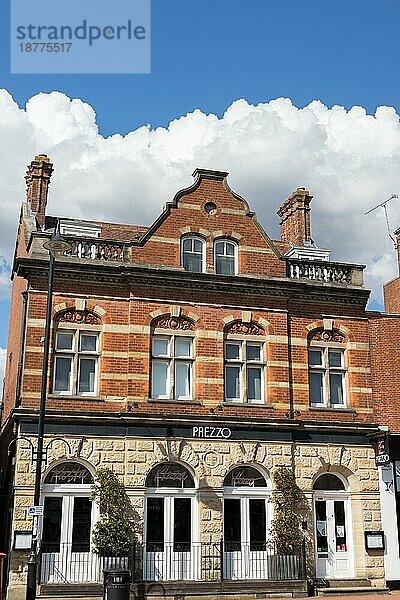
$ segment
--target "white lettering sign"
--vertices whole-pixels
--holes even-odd
[[[168,465],[160,468],[156,470],[155,477],[158,486],[160,481],[166,480],[171,481],[178,481],[183,484],[183,482],[187,479],[188,475],[185,471],[181,470],[179,471]]]
[[[232,431],[226,427],[202,426],[197,426],[192,428],[192,437],[199,438],[211,438],[228,439],[232,436]]]
[[[79,484],[84,483],[85,479],[90,475],[85,467],[81,466],[78,464],[70,464],[62,464],[54,468],[49,474],[46,480],[46,483],[63,484],[69,483],[74,484]]]
[[[242,471],[238,471],[240,472],[235,472],[235,474],[232,478],[232,485],[235,486],[245,486],[254,487],[256,481],[264,479],[261,477],[254,477],[245,476],[244,472]]]

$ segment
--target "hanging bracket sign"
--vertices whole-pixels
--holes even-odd
[[[390,464],[390,460],[388,442],[388,437],[385,433],[385,435],[380,435],[374,438],[373,442],[375,449],[375,462],[376,466],[386,466]]]

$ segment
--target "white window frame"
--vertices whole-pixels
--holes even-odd
[[[200,241],[202,249],[201,254],[201,271],[193,271],[184,269],[186,272],[199,273],[204,273],[206,270],[206,247],[205,240],[199,236],[191,235],[189,236],[185,236],[181,238],[181,264],[184,268],[184,256],[185,252],[183,248],[184,244],[187,240],[196,241]],[[192,251],[187,251],[193,254],[200,254]]]
[[[238,245],[236,241],[232,239],[224,238],[219,238],[214,241],[214,267],[215,273],[221,275],[225,274],[217,272],[217,246],[219,243],[223,243],[232,245],[234,249],[234,275],[238,275]],[[218,256],[232,256],[225,254],[218,254]],[[228,276],[233,276],[231,275],[225,275]],[[224,251],[225,253],[225,246]]]
[[[345,347],[332,344],[311,343],[308,348],[309,393],[309,405],[312,407],[339,409],[348,408],[347,374],[346,357]],[[337,375],[341,375],[342,379],[342,385],[343,403],[331,403],[330,375],[332,374]],[[311,401],[311,373],[322,373],[322,402],[316,403]],[[341,367],[331,366],[329,362],[329,351],[341,352]],[[320,351],[322,354],[322,365],[311,365],[309,351]]]
[[[65,396],[98,396],[98,391],[99,379],[100,335],[99,331],[64,328],[60,327],[55,332],[54,356],[53,377],[52,393],[56,395]],[[84,391],[79,391],[79,384],[81,360],[85,358],[90,358],[95,360],[94,386],[94,390],[90,392]],[[71,361],[71,366],[69,390],[56,391],[56,364],[58,358],[69,358]],[[96,337],[96,349],[92,351],[79,350],[81,335],[88,335]],[[57,349],[58,335],[68,333],[72,335],[72,349]]]
[[[163,400],[173,400],[183,402],[193,400],[194,376],[194,337],[186,335],[166,334],[162,334],[154,333],[151,339],[151,398]],[[189,374],[189,380],[190,392],[188,396],[181,396],[177,397],[175,391],[175,368],[177,363],[190,363]],[[154,395],[154,383],[153,385],[154,363],[157,362],[168,362],[166,384],[167,394]],[[190,356],[187,357],[175,356],[175,341],[181,339],[190,341]],[[168,354],[164,355],[154,355],[153,350],[153,342],[155,339],[164,340],[168,342]]]
[[[260,405],[265,403],[265,387],[266,377],[265,372],[266,368],[265,351],[265,343],[259,340],[245,339],[226,338],[224,342],[224,401],[231,403],[244,403],[254,405]],[[248,389],[247,372],[251,366],[261,368],[261,400],[248,399]],[[227,367],[239,367],[239,376],[240,398],[229,398],[227,395]],[[256,346],[260,347],[260,361],[247,359],[247,346]],[[228,344],[239,345],[239,355],[238,359],[231,359],[227,358],[226,348]]]

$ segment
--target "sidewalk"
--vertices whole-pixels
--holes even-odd
[[[372,593],[364,594],[352,594],[348,595],[346,594],[325,596],[325,600],[400,600],[400,591],[398,590],[388,593],[370,594]],[[318,598],[317,596],[313,598]]]

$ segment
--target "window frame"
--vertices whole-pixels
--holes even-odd
[[[157,332],[152,334],[151,338],[150,355],[151,366],[150,383],[150,399],[165,401],[188,402],[193,401],[194,397],[195,369],[195,359],[194,336],[187,335],[187,332],[177,333],[159,333]],[[176,396],[176,365],[185,363],[189,363],[189,380],[190,392],[189,396]],[[168,394],[154,395],[154,384],[153,380],[154,372],[154,362],[167,362],[166,389]],[[176,340],[190,340],[190,356],[177,356],[175,348]],[[153,348],[153,343],[155,339],[159,339],[167,340],[168,344],[168,354],[162,355],[161,354],[155,355]]]
[[[53,351],[53,366],[52,389],[52,394],[59,396],[77,396],[82,397],[86,396],[93,397],[97,396],[99,391],[99,370],[100,348],[100,331],[86,328],[82,329],[78,328],[58,327],[55,332]],[[95,361],[94,376],[94,387],[93,391],[79,391],[80,384],[81,362],[86,359],[92,359]],[[68,358],[70,361],[69,390],[56,390],[57,361],[59,358],[63,359]],[[57,347],[59,334],[72,334],[72,349],[58,349]],[[81,336],[88,335],[96,338],[96,350],[81,350]]]
[[[206,244],[205,239],[198,235],[186,235],[181,238],[180,252],[181,254],[181,265],[187,273],[202,273],[206,272]],[[200,241],[202,249],[201,256],[201,271],[194,271],[184,268],[184,257],[185,252],[189,252],[192,254],[201,254],[191,251],[184,251],[184,245],[187,240],[196,241]]]
[[[348,371],[347,364],[346,347],[341,344],[318,342],[311,342],[308,347],[308,373],[309,395],[309,406],[313,408],[329,408],[335,410],[348,408],[348,384],[347,377]],[[311,388],[311,373],[322,373],[322,401],[317,403],[312,401]],[[332,395],[331,391],[332,387],[330,377],[332,375],[341,375],[341,384],[343,402],[339,403],[332,402]],[[331,365],[329,355],[330,351],[336,352],[341,354],[341,366],[337,366]],[[310,351],[321,351],[321,365],[311,365],[310,356]]]
[[[233,276],[238,274],[238,245],[237,241],[230,238],[217,238],[214,242],[213,254],[214,264],[214,270],[216,274],[220,275],[229,276]],[[225,274],[217,271],[217,245],[220,243],[229,244],[233,246],[234,250],[234,255],[233,253],[234,261],[234,274]],[[224,255],[219,254],[219,256],[231,256],[233,255],[223,254]]]
[[[265,341],[250,339],[243,339],[227,337],[224,341],[224,402],[231,404],[264,405],[266,401],[266,369],[267,365],[266,356],[266,348]],[[240,398],[232,398],[227,395],[228,380],[227,373],[229,366],[239,368],[239,382]],[[260,369],[261,374],[260,383],[260,399],[249,399],[249,387],[248,370],[253,369]],[[247,350],[248,346],[258,346],[260,349],[260,360],[252,360],[247,358]],[[227,345],[239,345],[239,353],[238,358],[227,358]]]

